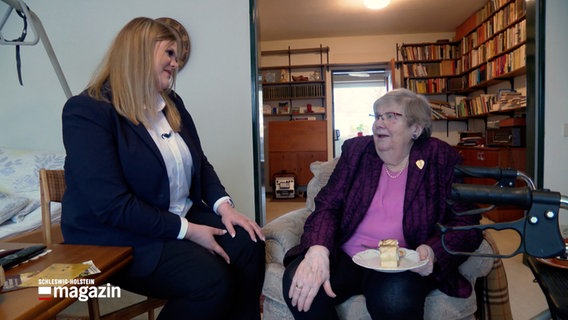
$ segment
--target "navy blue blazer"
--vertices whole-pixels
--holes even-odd
[[[175,239],[179,233],[181,224],[179,216],[168,211],[170,199],[168,178],[165,163],[156,145],[143,124],[136,125],[116,112],[113,104],[96,100],[83,93],[69,99],[65,104],[62,115],[63,140],[66,151],[65,176],[67,187],[63,198],[61,226],[65,242],[75,244],[130,246],[134,248],[134,259],[127,273],[132,276],[145,276],[154,270],[161,254],[164,240]],[[194,122],[185,108],[182,100],[174,91],[169,95],[180,112],[182,121],[181,136],[189,148],[193,162],[192,183],[190,194],[193,205],[188,215],[195,210],[212,211],[213,204],[220,198],[228,195],[213,167],[204,155]]]

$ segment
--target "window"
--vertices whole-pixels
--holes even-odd
[[[372,134],[372,124],[374,119],[368,115],[373,113],[373,103],[388,91],[390,78],[390,72],[384,69],[359,68],[355,70],[332,70],[333,102],[334,157],[341,155],[341,147],[344,141],[355,136]]]

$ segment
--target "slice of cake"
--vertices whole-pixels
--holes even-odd
[[[386,268],[397,268],[399,261],[399,251],[398,240],[394,239],[386,239],[380,241],[378,246],[379,250],[380,260],[381,267]]]

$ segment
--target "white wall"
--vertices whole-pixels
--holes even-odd
[[[188,63],[179,75],[176,90],[183,97],[189,111],[195,119],[205,151],[240,210],[254,218],[254,200],[251,101],[249,0],[195,0],[189,1],[175,0],[164,2],[148,0],[52,0],[48,1],[26,0],[27,4],[41,19],[56,53],[73,94],[79,93],[85,86],[111,41],[122,26],[134,17],[141,16],[157,17],[168,16],[180,21],[188,30],[191,40],[191,55]],[[61,132],[61,111],[66,98],[40,41],[38,45],[21,47],[22,71],[24,86],[19,86],[15,65],[15,47],[0,45],[0,146],[53,151],[63,151]],[[6,30],[17,30],[17,34],[4,36],[11,39],[19,35],[19,18],[13,13],[16,18],[10,20]],[[0,1],[0,12],[5,12],[7,5]]]
[[[396,44],[423,42],[432,42],[443,39],[450,40],[454,37],[454,33],[436,33],[434,34],[408,34],[392,35],[370,36],[348,37],[321,38],[278,41],[264,41],[260,43],[261,50],[278,50],[287,49],[289,45],[293,49],[316,47],[321,45],[330,47],[329,55],[331,64],[342,64],[387,62],[396,57]]]
[[[546,35],[545,46],[545,124],[544,129],[545,133],[544,152],[544,173],[543,184],[545,188],[560,192],[568,195],[568,152],[568,137],[564,134],[565,126],[568,126],[568,109],[566,95],[566,76],[568,72],[568,39],[565,34],[568,27],[568,1],[562,0],[547,0],[546,5],[546,24],[545,29]],[[561,224],[568,224],[568,211],[564,210],[561,219]]]

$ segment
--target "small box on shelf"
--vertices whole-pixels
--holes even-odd
[[[321,106],[312,106],[311,108],[313,113],[325,113],[325,107]]]
[[[276,72],[272,70],[262,71],[262,82],[265,83],[275,83],[276,81]]]
[[[279,102],[278,105],[277,114],[290,114],[291,112],[290,107],[288,102]]]
[[[280,72],[279,82],[283,83],[290,82],[290,74],[288,70],[286,69],[281,69]]]

